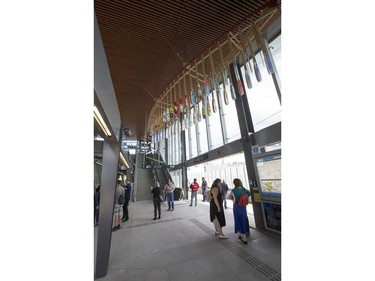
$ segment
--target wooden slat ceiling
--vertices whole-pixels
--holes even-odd
[[[242,24],[257,19],[265,8],[276,4],[280,7],[281,1],[269,1],[253,0],[249,1],[239,0],[224,0],[210,1],[188,0],[164,1],[160,0],[138,1],[94,1],[95,12],[99,26],[116,95],[122,121],[125,127],[131,129],[132,135],[128,140],[135,140],[144,138],[146,117],[150,112],[155,102],[171,81],[183,68],[186,64],[213,44],[217,44],[218,40]],[[214,60],[220,60],[216,56]]]

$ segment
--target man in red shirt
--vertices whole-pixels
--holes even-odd
[[[195,207],[197,207],[197,194],[199,187],[199,183],[198,185],[197,180],[195,177],[193,182],[190,186],[191,192],[192,192],[191,197],[191,204],[188,206],[192,206],[193,202],[193,198],[195,197]]]

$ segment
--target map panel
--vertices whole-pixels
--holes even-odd
[[[275,155],[273,156],[268,156],[261,158],[257,159],[256,163],[260,182],[261,186],[262,193],[277,193],[281,194],[281,155]]]

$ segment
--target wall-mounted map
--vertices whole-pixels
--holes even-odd
[[[262,193],[281,193],[281,155],[274,155],[272,156],[268,156],[260,158],[256,160],[257,167],[260,183],[261,181],[261,187]]]

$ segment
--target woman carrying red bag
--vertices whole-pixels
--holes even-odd
[[[233,200],[234,204],[233,205],[234,223],[235,233],[239,233],[238,237],[238,241],[244,244],[248,244],[247,243],[246,233],[248,232],[249,226],[247,215],[247,211],[246,206],[247,204],[240,203],[241,195],[245,195],[250,196],[251,192],[244,188],[241,180],[237,178],[233,180],[234,187],[231,191],[229,198]],[[248,196],[247,199],[248,201]]]

